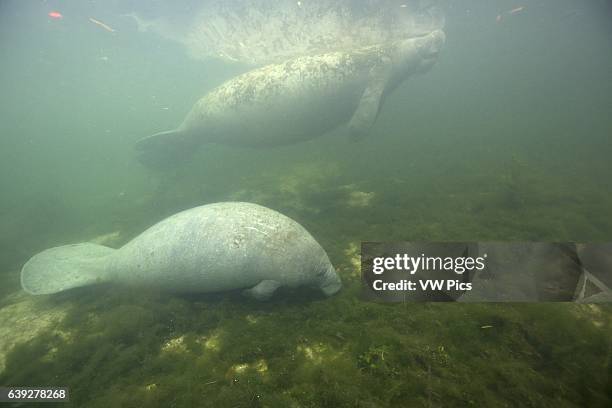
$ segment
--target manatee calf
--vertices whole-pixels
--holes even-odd
[[[279,64],[268,65],[238,76],[224,83],[201,98],[177,129],[152,135],[137,142],[136,147],[141,162],[152,167],[165,167],[178,163],[202,143],[212,143],[256,147],[290,144],[315,138],[348,121],[350,137],[357,139],[366,135],[376,120],[385,97],[403,81],[413,74],[426,71],[432,67],[445,40],[444,31],[436,30],[427,35],[343,52],[333,52],[320,55],[298,57]]]
[[[235,202],[224,202],[197,207],[176,214],[154,225],[119,249],[88,243],[62,246],[46,250],[32,257],[23,267],[21,273],[21,287],[30,294],[50,294],[77,287],[103,282],[155,288],[173,292],[216,292],[245,288],[245,294],[261,300],[267,299],[280,287],[314,286],[329,296],[340,290],[341,282],[323,249],[303,227],[291,219],[275,211],[255,204]]]

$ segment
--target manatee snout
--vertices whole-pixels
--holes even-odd
[[[446,37],[444,32],[441,30],[436,30],[416,40],[416,44],[417,50],[420,56],[424,59],[431,59],[437,57],[441,50],[445,42]]]
[[[325,272],[319,285],[319,287],[323,293],[327,296],[331,296],[338,292],[342,287],[342,283],[334,268],[330,265]]]

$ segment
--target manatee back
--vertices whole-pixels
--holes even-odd
[[[107,247],[90,243],[82,243],[80,244],[66,245],[45,250],[35,255],[26,262],[21,271],[21,286],[27,293],[35,295],[56,293],[69,289],[89,285],[106,280],[106,260],[115,250]]]
[[[313,273],[318,265],[330,263],[325,252],[309,233],[298,223],[275,211],[255,204],[236,202],[222,202],[189,209],[174,215],[154,225],[118,250],[109,265],[114,282],[136,286],[151,286],[174,292],[216,292],[251,287],[264,280],[275,280],[284,285],[293,287],[313,281]]]

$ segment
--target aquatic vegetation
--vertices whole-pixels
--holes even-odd
[[[388,376],[394,376],[399,374],[398,370],[394,368],[391,363],[391,356],[388,347],[382,346],[375,346],[371,347],[364,353],[358,356],[358,366],[362,369],[373,375]],[[385,352],[387,355],[387,359],[385,359]]]
[[[567,201],[572,211],[550,206],[544,196],[561,197],[561,191],[540,174],[528,177],[533,184],[520,210],[504,207],[482,186],[472,190],[443,181],[435,191],[416,185],[410,193],[398,191],[401,181],[383,179],[349,184],[338,165],[288,165],[286,171],[247,177],[231,192],[210,183],[211,199],[257,199],[260,203],[284,210],[302,222],[324,246],[346,286],[336,297],[326,300],[311,292],[284,291],[267,303],[251,302],[236,294],[201,296],[171,296],[104,286],[68,292],[58,297],[36,298],[37,308],[17,306],[30,298],[4,298],[0,316],[15,316],[27,323],[45,315],[58,316],[52,325],[44,325],[29,337],[7,342],[5,369],[0,375],[0,383],[23,384],[59,383],[71,385],[73,407],[127,406],[311,406],[395,406],[405,404],[425,406],[500,406],[518,403],[527,406],[606,406],[612,308],[565,304],[538,305],[378,304],[360,302],[359,241],[364,240],[469,239],[473,238],[564,239],[580,232],[589,237],[606,236],[605,217],[585,218],[581,213],[601,214],[607,201]],[[128,223],[116,239],[125,240],[175,207],[172,201],[155,208],[134,204],[134,224]],[[352,191],[373,192],[375,205],[350,206],[347,199]],[[116,230],[113,218],[95,227],[97,234]],[[455,209],[469,208],[477,200],[484,200],[484,208],[477,213]],[[187,182],[180,188],[189,200],[196,200],[199,192],[190,190]],[[2,320],[7,334],[16,335],[12,321]],[[121,211],[129,220],[129,207]]]
[[[311,297],[279,297],[267,304],[243,301],[240,296],[168,297],[152,293],[135,295],[112,288],[72,295],[72,306],[60,326],[47,329],[15,347],[7,356],[6,370],[0,376],[2,383],[35,384],[52,380],[71,385],[74,406],[131,406],[143,400],[150,406],[202,404],[206,406],[267,405],[278,403],[303,406],[351,406],[357,400],[380,406],[397,404],[402,400],[422,404],[461,406],[470,403],[500,405],[514,400],[534,405],[545,405],[561,399],[579,404],[586,400],[603,402],[606,366],[600,357],[609,352],[609,308],[574,305],[444,305],[412,304],[382,305],[359,302],[355,297],[356,283],[338,296],[326,301]],[[579,384],[590,384],[587,390]]]
[[[55,328],[66,315],[69,305],[67,304],[60,304],[48,309],[47,303],[39,299],[33,298],[22,293],[15,293],[3,299],[4,304],[0,309],[0,372],[4,371],[7,355],[14,346],[29,341],[33,339],[50,328]],[[55,335],[66,336],[66,333],[60,330],[55,332]]]
[[[521,208],[526,204],[525,200],[529,197],[528,190],[529,186],[528,182],[530,173],[529,167],[514,154],[507,165],[507,170],[500,176],[500,205],[511,210],[517,210]]]

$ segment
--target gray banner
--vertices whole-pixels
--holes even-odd
[[[363,242],[361,248],[361,267],[364,299],[372,301],[393,302],[415,301],[460,302],[574,302],[589,303],[612,302],[612,243],[596,243],[590,244],[522,242],[507,243],[501,242],[464,242],[442,243],[398,242],[383,243],[377,242]]]

